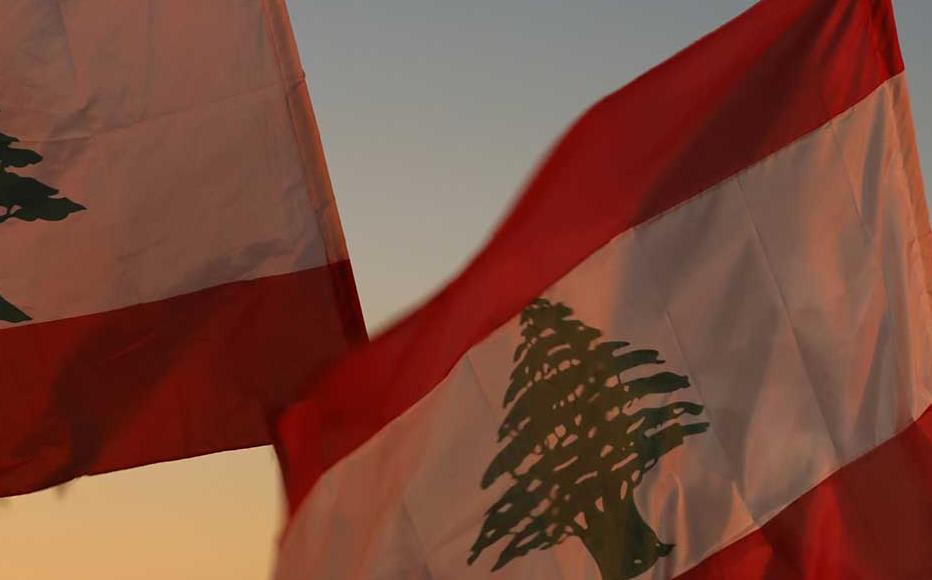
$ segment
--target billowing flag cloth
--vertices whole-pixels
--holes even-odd
[[[281,0],[181,2],[72,2],[0,0],[0,311],[0,495],[23,493],[86,474],[269,442],[271,417],[298,395],[308,376],[343,352],[363,331],[343,238],[291,29]]]
[[[903,69],[889,0],[767,0],[596,105],[561,140],[488,246],[462,274],[419,310],[335,367],[281,422],[283,467],[293,508],[278,562],[277,579],[410,579],[837,578],[932,578],[932,437],[928,253],[930,238]]]

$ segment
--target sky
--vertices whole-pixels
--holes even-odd
[[[423,300],[466,262],[499,221],[548,147],[585,108],[751,5],[748,0],[329,0],[290,0],[290,10],[319,123],[368,326],[374,332]],[[281,517],[282,497],[274,455],[267,447],[165,464],[84,479],[58,489],[0,502],[0,578],[7,580],[254,580],[268,577]],[[925,28],[932,22],[932,1],[894,0],[906,60],[925,175],[932,175],[932,37]]]

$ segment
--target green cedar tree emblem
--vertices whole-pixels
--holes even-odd
[[[33,178],[19,175],[13,172],[10,168],[22,168],[42,162],[42,156],[31,150],[12,146],[19,140],[13,137],[0,133],[0,212],[0,225],[13,219],[31,222],[38,220],[49,221],[61,221],[73,213],[86,208],[64,197],[58,197],[57,190]],[[16,323],[31,320],[28,315],[0,296],[0,321]]]
[[[632,491],[664,454],[683,444],[685,437],[707,431],[708,422],[683,422],[684,418],[701,414],[704,406],[690,402],[675,402],[657,407],[647,406],[645,398],[689,388],[689,377],[668,372],[652,372],[649,365],[664,365],[656,350],[628,349],[630,343],[599,340],[602,332],[570,317],[574,312],[563,304],[538,298],[523,310],[520,319],[523,340],[514,353],[516,364],[503,400],[508,412],[498,432],[499,441],[508,440],[485,472],[481,484],[484,489],[505,475],[513,484],[486,512],[486,519],[468,559],[471,565],[486,548],[507,539],[492,570],[498,569],[533,550],[546,550],[572,537],[578,538],[594,558],[604,580],[630,579],[652,568],[659,558],[669,555],[674,545],[663,543],[640,515]]]

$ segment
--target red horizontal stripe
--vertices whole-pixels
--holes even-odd
[[[932,412],[926,412],[921,419],[902,433],[856,461],[847,465],[789,506],[755,532],[712,556],[679,578],[685,580],[754,579],[871,580],[932,579]]]
[[[345,263],[246,282],[229,284],[166,300],[88,316],[2,330],[0,340],[0,496],[21,494],[84,475],[270,442],[269,419],[300,395],[304,384],[364,333],[352,282],[350,265]]]
[[[763,0],[746,13],[594,106],[572,127],[539,170],[521,200],[487,246],[460,276],[428,303],[342,363],[314,389],[310,397],[288,413],[280,425],[282,465],[293,510],[323,472],[377,432],[436,386],[468,349],[519,312],[522,307],[616,235],[692,197],[785,146],[857,103],[903,68],[888,0]]]

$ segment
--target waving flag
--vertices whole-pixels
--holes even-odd
[[[313,115],[282,0],[145,3],[146,9],[133,2],[48,2],[0,0],[0,339],[0,496],[27,492],[81,475],[270,442],[270,419],[297,396],[309,377],[364,333],[346,252]]]
[[[430,579],[815,578],[932,578],[932,452],[929,231],[902,63],[889,0],[766,0],[593,107],[565,134],[487,247],[464,272],[423,307],[338,365],[281,421],[282,459],[292,510],[278,562],[278,580],[391,578]]]

